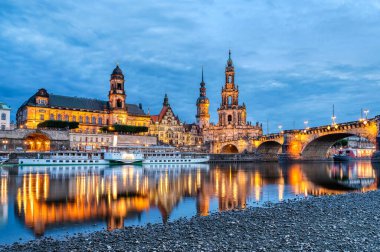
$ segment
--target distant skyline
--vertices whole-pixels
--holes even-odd
[[[0,101],[9,104],[13,111],[13,118],[19,106],[40,88],[46,88],[49,93],[107,100],[110,74],[118,62],[125,75],[126,83],[127,103],[142,103],[144,110],[156,115],[160,112],[165,92],[169,97],[169,102],[182,121],[189,123],[195,121],[196,105],[201,79],[201,69],[203,65],[212,122],[217,122],[217,109],[221,101],[220,91],[224,83],[224,69],[230,48],[236,72],[236,82],[240,91],[239,102],[247,105],[247,121],[262,123],[266,134],[268,119],[270,132],[278,132],[278,125],[283,125],[282,129],[303,128],[305,119],[309,121],[309,126],[331,124],[332,107],[334,103],[337,123],[359,119],[361,108],[370,110],[369,117],[380,114],[378,95],[380,87],[380,0],[322,0],[300,1],[249,0],[223,1],[206,0],[200,1],[149,1],[143,0],[134,2],[110,0],[106,1],[47,1],[2,0],[0,6]]]

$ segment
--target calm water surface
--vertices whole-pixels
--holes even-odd
[[[74,166],[40,167],[1,167],[0,196],[0,244],[6,244],[34,239],[44,236],[59,238],[73,234],[105,229],[111,230],[131,225],[144,225],[148,223],[163,223],[183,217],[190,217],[196,215],[206,216],[211,212],[224,211],[235,208],[245,208],[249,206],[262,206],[266,201],[277,202],[292,198],[345,193],[353,191],[364,191],[376,190],[379,186],[378,178],[380,170],[369,162],[337,163],[309,163],[285,165],[269,163],[174,165],[170,167],[166,165],[146,166]]]

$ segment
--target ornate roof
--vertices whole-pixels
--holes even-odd
[[[234,69],[233,62],[231,58],[231,50],[229,50],[229,57],[227,61],[226,71],[233,71]]]
[[[123,75],[123,73],[118,64],[113,71],[112,74],[113,75]]]
[[[49,98],[47,97],[49,97],[49,95],[46,89],[42,88],[38,90],[36,94],[36,96],[43,97]]]
[[[110,108],[108,101],[104,101],[96,99],[66,96],[50,94],[48,104],[44,105],[36,104],[36,96],[39,96],[39,91],[27,100],[21,107],[26,106],[37,106],[50,107],[72,109],[80,109],[92,111],[100,111],[109,110]],[[144,111],[137,105],[133,104],[126,104],[127,112],[134,115],[146,115]]]
[[[7,104],[0,102],[0,109],[3,110],[11,110],[10,106],[7,105]]]
[[[159,122],[157,123],[161,123],[161,122],[164,117],[168,112],[170,110],[172,113],[175,120],[177,121],[178,125],[180,125],[180,121],[178,117],[179,116],[175,116],[173,111],[170,106],[166,106],[164,105],[161,110],[159,114],[157,115],[153,115],[152,114],[151,119],[153,123]]]

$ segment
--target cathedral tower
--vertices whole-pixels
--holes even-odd
[[[115,69],[113,71],[111,75],[110,83],[110,87],[109,96],[108,94],[110,107],[113,110],[126,110],[125,99],[126,101],[126,96],[124,86],[124,76],[121,69],[120,69],[118,65],[117,65]]]
[[[203,70],[203,66],[202,68],[202,79],[200,85],[200,95],[196,102],[197,110],[197,114],[196,116],[197,122],[200,128],[208,127],[209,125],[210,116],[209,111],[209,100],[206,96],[206,89],[204,79]]]
[[[238,86],[235,86],[235,74],[233,62],[231,58],[231,51],[229,51],[229,56],[225,70],[225,84],[222,90],[222,100],[219,110],[218,108],[219,120],[219,126],[236,125],[240,125],[238,126],[246,125],[246,111],[245,104],[239,107],[238,99],[239,93]]]

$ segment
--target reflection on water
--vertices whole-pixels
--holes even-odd
[[[17,238],[30,239],[44,235],[61,236],[67,233],[97,230],[104,228],[109,230],[135,224],[144,224],[150,222],[164,222],[181,217],[189,217],[197,214],[205,216],[214,211],[223,211],[235,208],[260,205],[267,201],[275,202],[300,196],[334,194],[338,194],[356,190],[361,192],[378,189],[377,170],[368,162],[358,162],[356,163],[316,163],[281,165],[276,163],[250,164],[220,164],[176,165],[169,167],[164,165],[148,166],[131,166],[109,167],[100,166],[14,167],[1,170],[0,193],[0,232],[4,235],[0,236],[0,243],[14,242]]]

